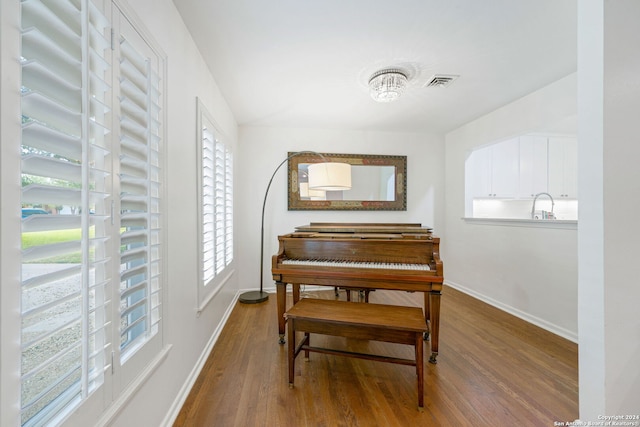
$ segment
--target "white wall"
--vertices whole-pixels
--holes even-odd
[[[637,79],[640,74],[640,55],[637,49],[640,44],[640,2],[633,0],[618,0],[614,2],[600,1],[605,8],[604,35],[604,96],[603,123],[604,135],[603,175],[604,253],[603,263],[605,298],[603,302],[594,302],[604,307],[605,355],[606,387],[604,391],[605,414],[625,414],[640,415],[640,310],[640,287],[638,283],[640,268],[636,227],[637,215],[640,210],[640,169],[637,164],[640,154],[639,120],[640,116],[640,86]],[[589,246],[588,229],[580,235],[580,249]],[[581,407],[581,414],[594,408],[588,404]],[[586,155],[599,156],[602,151],[596,150]],[[590,316],[586,310],[580,318]]]
[[[585,143],[579,146],[579,180],[581,191],[579,242],[580,265],[579,296],[579,316],[580,344],[579,348],[580,418],[584,421],[596,421],[605,416],[640,414],[640,326],[639,310],[640,290],[638,283],[640,268],[636,229],[637,215],[640,210],[640,168],[636,165],[640,154],[638,121],[640,106],[640,88],[637,77],[640,72],[640,57],[636,48],[640,42],[640,3],[634,0],[605,1],[601,0],[585,0],[578,3],[579,89],[579,139]]]
[[[576,114],[576,75],[572,74],[550,85],[509,104],[446,135],[445,202],[446,227],[444,231],[445,243],[442,257],[445,263],[445,281],[450,284],[529,321],[577,342],[577,231],[573,229],[521,227],[464,222],[465,208],[465,160],[472,148],[516,136],[538,131],[557,130],[556,125],[561,122],[569,122]]]
[[[309,150],[318,152],[403,155],[407,155],[407,211],[287,211],[287,163],[283,165],[276,175],[269,192],[265,213],[265,231],[264,286],[267,290],[276,288],[270,274],[271,256],[277,252],[278,246],[277,236],[293,231],[295,226],[304,225],[310,222],[413,222],[433,227],[436,235],[443,230],[444,176],[444,146],[442,137],[422,134],[304,129],[293,129],[258,127],[239,127],[239,148],[241,163],[237,166],[238,184],[236,191],[238,214],[237,223],[239,264],[246,267],[239,272],[239,286],[244,289],[254,289],[259,286],[260,232],[260,221],[264,193],[268,182],[276,167],[286,158],[289,151]],[[274,318],[274,338],[277,330]]]

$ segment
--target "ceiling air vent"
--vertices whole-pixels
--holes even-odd
[[[459,77],[458,75],[434,75],[425,85],[425,87],[439,87],[443,88],[449,86],[453,81]]]

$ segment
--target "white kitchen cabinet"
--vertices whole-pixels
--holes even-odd
[[[548,137],[548,192],[556,199],[577,199],[577,142],[576,138],[570,137]]]
[[[492,192],[491,185],[491,150],[484,148],[472,151],[465,164],[465,179],[466,193],[470,199],[484,197],[491,197]]]
[[[472,198],[514,198],[518,191],[519,155],[519,145],[518,138],[495,144],[472,152],[467,162],[466,169],[467,178],[466,180],[467,190],[471,190]]]
[[[531,135],[527,135],[519,137],[519,183],[518,198],[533,198],[536,194],[548,191],[548,155],[547,146],[548,148],[547,136]]]

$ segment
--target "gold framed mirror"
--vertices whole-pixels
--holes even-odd
[[[311,152],[291,157],[288,161],[288,210],[406,210],[406,156],[388,155],[317,153]],[[352,186],[350,190],[334,191],[316,191],[308,189],[308,165],[316,163],[328,162],[347,163],[351,165],[351,174]],[[295,153],[290,152],[289,156]]]

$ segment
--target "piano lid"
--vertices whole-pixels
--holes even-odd
[[[390,234],[426,234],[430,235],[433,228],[425,227],[418,223],[322,223],[316,222],[306,225],[295,227],[296,232],[332,233],[367,233]]]

